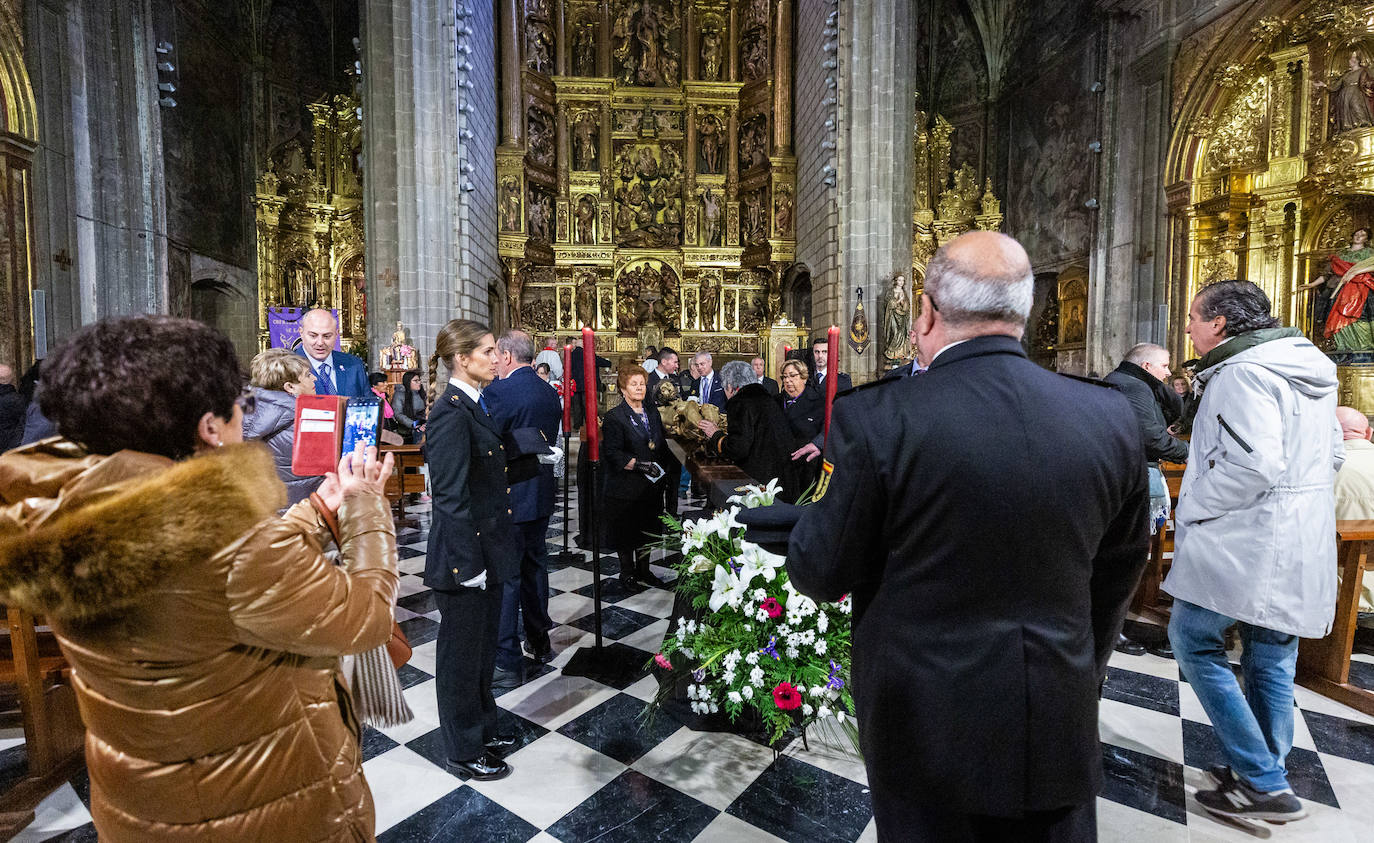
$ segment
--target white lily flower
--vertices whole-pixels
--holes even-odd
[[[739,581],[727,566],[721,565],[716,567],[711,594],[708,601],[708,606],[713,613],[718,611],[727,604],[733,607],[738,607],[742,598],[741,592],[746,586]]]
[[[689,570],[692,573],[703,573],[709,571],[716,566],[716,563],[704,555],[696,554],[691,559]]]

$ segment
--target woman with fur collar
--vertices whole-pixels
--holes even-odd
[[[389,639],[397,580],[394,530],[381,485],[393,466],[372,453],[348,455],[313,497],[276,516],[287,497],[265,446],[241,443],[245,394],[232,343],[201,323],[159,315],[101,321],[80,330],[45,362],[42,407],[63,434],[0,456],[0,600],[46,616],[73,671],[73,682],[85,725],[92,815],[101,840],[372,840],[374,805],[361,769],[358,722],[339,674],[339,656],[378,648]],[[320,551],[336,519],[344,565],[331,565]]]

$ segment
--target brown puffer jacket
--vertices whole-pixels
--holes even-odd
[[[388,506],[380,495],[360,494],[344,500],[339,515],[345,571],[320,555],[327,531],[308,500],[275,517],[286,496],[267,449],[257,444],[231,446],[179,462],[127,450],[110,456],[88,455],[67,441],[49,440],[0,456],[0,599],[47,616],[70,663],[84,722],[94,821],[102,841],[285,841],[372,840],[375,808],[361,770],[357,721],[338,673],[338,656],[379,647],[389,639],[397,581],[395,539]]]

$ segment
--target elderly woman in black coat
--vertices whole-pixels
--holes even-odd
[[[727,399],[725,412],[728,423],[728,432],[707,420],[698,421],[698,426],[707,436],[706,451],[731,460],[761,485],[777,478],[782,488],[778,498],[792,504],[810,481],[805,461],[792,461],[793,438],[786,418],[778,402],[760,383],[760,378],[751,365],[742,361],[731,361],[721,369],[721,383]]]
[[[659,519],[665,508],[664,484],[677,481],[676,473],[665,473],[665,466],[677,464],[669,452],[660,417],[656,409],[646,399],[648,374],[641,366],[629,365],[620,370],[617,381],[623,401],[605,414],[602,422],[603,448],[601,459],[606,468],[604,491],[605,507],[612,540],[620,559],[620,580],[623,585],[633,587],[635,581],[654,586],[664,585],[650,570],[646,544],[665,529]]]

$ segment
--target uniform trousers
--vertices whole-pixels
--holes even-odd
[[[874,805],[879,843],[1007,843],[1090,843],[1097,840],[1095,799],[1081,805],[1046,811],[1029,811],[1019,818],[1011,818],[949,811],[942,807],[909,799],[883,799],[874,794]]]
[[[549,634],[554,624],[548,614],[549,587],[548,576],[547,532],[549,517],[515,524],[516,534],[521,543],[520,574],[503,584],[503,598],[499,624],[497,665],[505,670],[521,670],[524,660],[520,644],[521,626],[532,653],[538,653],[550,650]]]
[[[455,762],[471,761],[481,756],[485,749],[484,744],[497,736],[497,709],[491,687],[495,663],[497,631],[503,591],[500,583],[490,582],[486,588],[464,587],[454,591],[433,591],[440,616],[436,647],[436,691],[439,719],[448,759]]]

